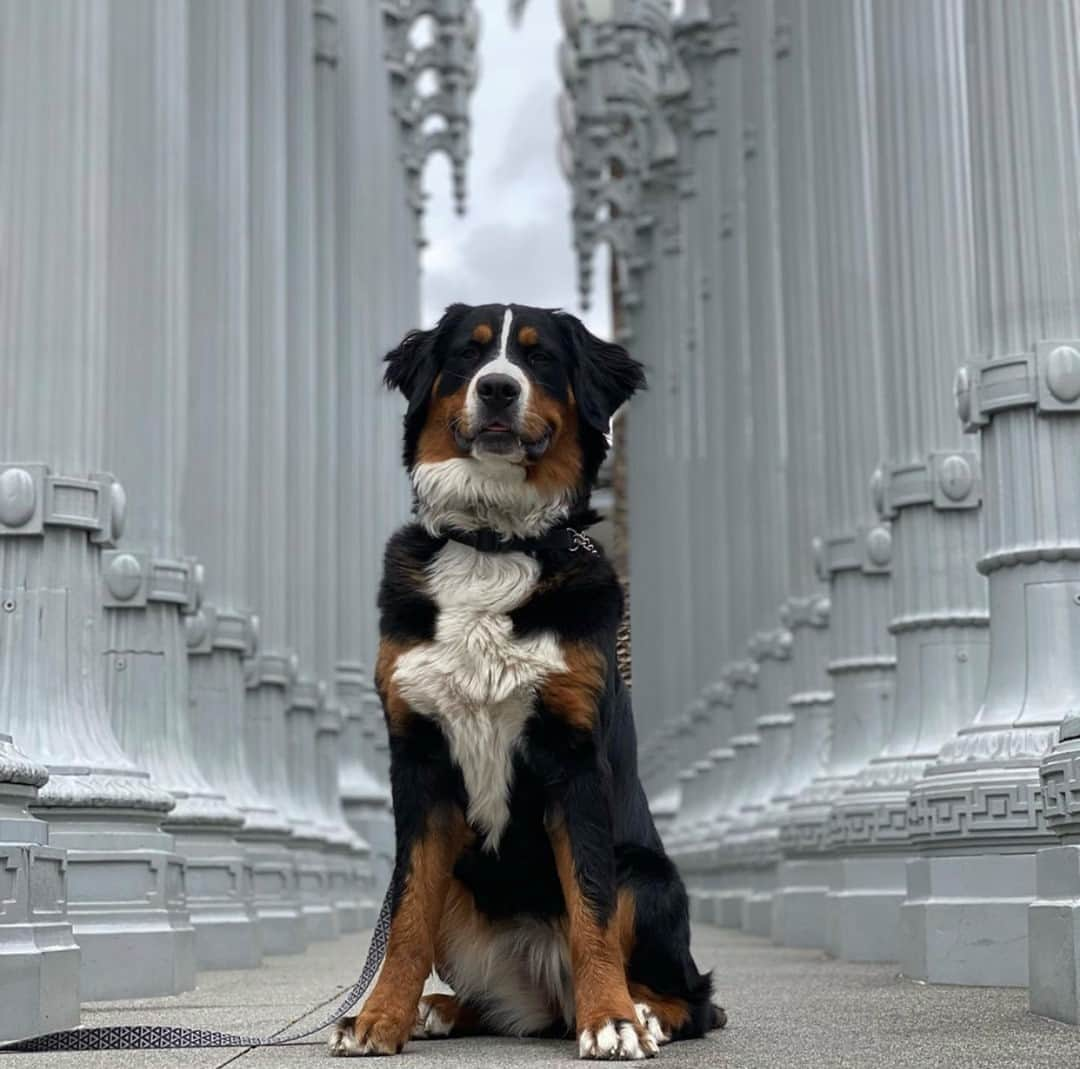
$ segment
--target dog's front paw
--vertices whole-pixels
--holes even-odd
[[[591,1027],[585,1027],[579,1034],[579,1056],[584,1059],[617,1060],[639,1060],[655,1056],[659,1050],[657,1041],[644,1027],[627,1019],[609,1018],[594,1022]]]
[[[635,1007],[639,1024],[645,1029],[658,1045],[663,1045],[671,1042],[671,1035],[666,1032],[660,1019],[653,1011],[652,1007],[648,1004],[643,1002],[636,1002]]]
[[[363,1011],[356,1017],[344,1017],[335,1025],[328,1044],[330,1054],[334,1056],[368,1056],[399,1054],[409,1037],[412,1021],[404,1025],[382,1014]]]

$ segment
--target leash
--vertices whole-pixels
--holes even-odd
[[[50,1033],[33,1038],[0,1045],[0,1053],[20,1053],[199,1048],[259,1047],[287,1045],[309,1037],[335,1023],[363,998],[382,964],[389,938],[392,898],[392,884],[386,893],[378,916],[365,962],[358,980],[332,1014],[313,1027],[301,1031],[287,1032],[283,1029],[269,1036],[246,1036],[201,1029],[144,1025],[80,1028]],[[325,1001],[302,1015],[306,1018],[324,1005]]]

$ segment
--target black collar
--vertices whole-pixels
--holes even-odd
[[[599,552],[593,540],[580,530],[569,526],[553,527],[541,535],[528,538],[508,538],[493,529],[485,528],[472,531],[453,529],[447,532],[444,537],[483,552],[521,552],[532,554],[544,550],[566,550],[572,553],[583,551],[596,556]]]

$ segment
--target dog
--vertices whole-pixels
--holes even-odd
[[[697,1037],[726,1023],[724,1011],[712,1003],[712,975],[699,972],[690,954],[687,893],[657,834],[637,772],[637,746],[629,696],[616,665],[616,639],[624,605],[616,571],[584,530],[597,519],[589,504],[614,412],[646,383],[643,368],[622,346],[600,340],[568,312],[522,306],[455,304],[431,330],[413,331],[386,358],[385,383],[406,396],[403,459],[414,489],[415,521],[396,532],[387,545],[379,600],[381,637],[375,675],[389,736],[391,789],[397,839],[389,943],[378,982],[358,1016],[339,1020],[329,1044],[335,1056],[399,1053],[409,1039],[487,1034],[576,1037],[581,1058],[638,1059],[652,1056],[668,1041]],[[432,968],[455,994],[422,996]]]

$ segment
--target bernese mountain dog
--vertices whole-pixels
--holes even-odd
[[[389,943],[378,982],[358,1016],[340,1020],[329,1043],[336,1056],[400,1053],[408,1039],[472,1035],[575,1036],[582,1058],[641,1059],[671,1040],[697,1037],[726,1023],[725,1012],[711,1003],[712,981],[691,959],[687,896],[678,873],[662,848],[637,772],[636,739],[629,697],[616,665],[616,638],[624,603],[614,568],[584,531],[596,518],[589,505],[613,414],[644,382],[643,368],[622,346],[599,340],[572,314],[520,305],[456,305],[429,331],[412,331],[386,359],[385,382],[405,394],[404,459],[415,494],[415,519],[388,541],[379,601],[381,638],[375,676],[388,730],[396,848]],[[432,968],[455,993],[422,995]]]

